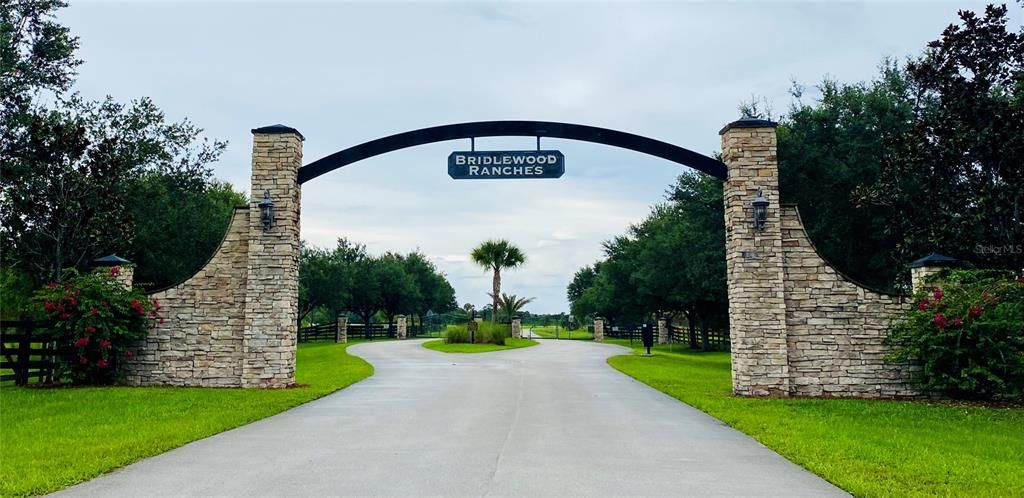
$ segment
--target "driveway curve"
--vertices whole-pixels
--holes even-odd
[[[348,350],[375,365],[375,375],[341,391],[277,415],[187,445],[57,493],[62,496],[711,496],[846,496],[841,490],[785,459],[745,435],[695,409],[619,373],[606,364],[607,357],[628,352],[623,347],[589,342],[544,340],[539,346],[491,353],[464,355],[437,352],[421,347],[421,341],[383,342],[354,345]]]

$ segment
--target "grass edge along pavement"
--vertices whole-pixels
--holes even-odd
[[[731,373],[728,353],[707,353],[684,351],[676,344],[674,353],[659,345],[651,358],[640,356],[638,347],[632,354],[609,357],[609,365],[639,381],[688,404],[753,437],[767,447],[856,496],[1024,496],[1024,408],[975,406],[948,402],[805,398],[741,398],[731,395]],[[608,340],[613,344],[628,345],[628,341]]]
[[[0,392],[2,415],[0,422],[0,496],[22,496],[49,493],[90,479],[104,473],[218,433],[262,419],[344,388],[372,375],[373,367],[361,358],[348,354],[347,347],[363,341],[356,341],[346,344],[322,343],[299,344],[297,352],[296,375],[297,387],[276,390],[224,388],[128,387],[38,388],[1,387]]]
[[[438,339],[424,342],[421,346],[432,350],[447,353],[458,353],[462,354],[473,353],[481,353],[506,350],[534,346],[538,344],[536,340],[508,338],[505,345],[498,345],[490,343],[477,343],[473,344],[465,343],[460,343],[446,344],[443,339]]]

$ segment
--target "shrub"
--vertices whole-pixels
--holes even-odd
[[[920,364],[916,380],[925,390],[957,398],[984,399],[1020,396],[1024,391],[1024,277],[1015,277],[1010,273],[987,270],[948,270],[934,276],[915,295],[914,307],[895,322],[889,332],[888,343],[894,348],[890,356],[891,360]]]
[[[36,292],[33,299],[47,318],[53,321],[53,339],[64,353],[59,371],[60,377],[69,378],[74,384],[109,384],[122,378],[124,373],[122,358],[129,358],[134,354],[130,349],[133,344],[142,339],[158,320],[159,303],[138,291],[127,289],[115,278],[121,270],[118,266],[108,270],[81,274],[73,273],[71,279],[63,284],[52,282]]]
[[[499,345],[505,345],[507,340],[511,335],[511,326],[507,324],[493,324],[489,322],[481,322],[477,336],[477,343],[487,343]]]
[[[448,325],[445,337],[445,343],[449,344],[458,343],[470,343],[470,336],[466,325]]]
[[[511,326],[507,324],[493,324],[485,321],[477,323],[477,332],[471,336],[467,325],[449,325],[445,335],[445,343],[470,343],[472,338],[477,344],[486,343],[501,345],[505,345],[508,338],[511,334]]]

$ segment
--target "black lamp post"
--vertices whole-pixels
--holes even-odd
[[[758,189],[757,195],[752,202],[754,213],[754,222],[756,230],[761,231],[765,230],[767,219],[767,209],[770,203],[764,196],[762,189]]]
[[[273,225],[274,220],[273,213],[273,203],[270,197],[270,192],[265,190],[263,200],[258,203],[260,210],[260,217],[264,231],[268,231]]]

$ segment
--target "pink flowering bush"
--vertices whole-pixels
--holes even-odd
[[[986,270],[950,270],[937,275],[915,294],[913,307],[890,327],[888,342],[893,348],[890,360],[905,361],[920,365],[918,381],[924,390],[957,398],[976,399],[1013,398],[1024,394],[1024,277],[1005,272]]]
[[[100,385],[113,383],[123,377],[123,359],[133,356],[132,346],[145,336],[159,319],[159,303],[138,291],[126,288],[115,279],[121,269],[113,268],[85,274],[73,274],[71,279],[63,283],[52,282],[35,293],[34,300],[43,315],[53,323],[53,338],[63,351],[60,378],[69,379],[76,384]]]

